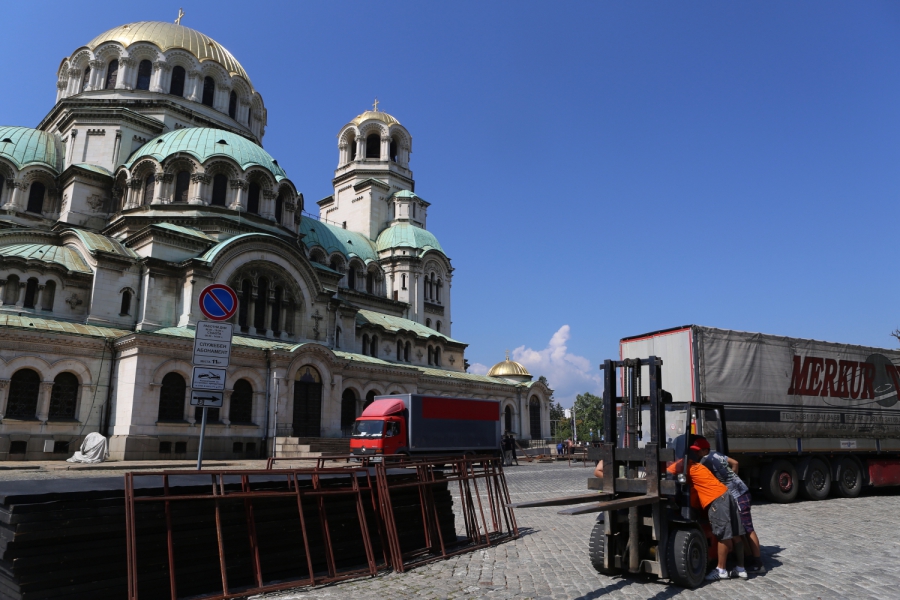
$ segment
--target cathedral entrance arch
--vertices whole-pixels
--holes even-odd
[[[540,403],[536,396],[532,396],[529,403],[530,436],[532,440],[538,440],[542,438],[541,429],[541,416]]]
[[[505,433],[513,433],[513,415],[511,406],[506,406],[504,413],[505,424]]]
[[[354,391],[348,388],[342,393],[341,408],[341,429],[343,437],[349,437],[356,418],[356,409],[357,399]]]
[[[323,388],[320,374],[314,367],[306,365],[300,368],[297,373],[294,385],[293,431],[294,437],[319,437],[321,421]]]

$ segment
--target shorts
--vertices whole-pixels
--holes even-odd
[[[740,512],[740,517],[741,523],[746,533],[750,533],[755,531],[752,521],[751,514],[751,496],[750,492],[747,492],[736,499]]]
[[[708,516],[713,534],[719,541],[725,541],[744,534],[745,531],[741,523],[740,510],[734,498],[730,493],[726,492],[721,496],[715,499],[708,507]]]

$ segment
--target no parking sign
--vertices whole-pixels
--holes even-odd
[[[226,285],[222,284],[212,284],[202,290],[199,297],[199,304],[201,312],[209,319],[215,321],[222,321],[230,319],[236,312],[238,304],[238,299],[236,294],[233,289]]]

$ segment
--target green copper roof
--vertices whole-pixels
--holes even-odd
[[[453,339],[426,326],[411,320],[399,317],[392,316],[368,310],[358,310],[356,320],[357,325],[376,325],[389,332],[405,331],[409,332],[421,338],[438,337],[454,343],[466,345],[461,342]]]
[[[380,233],[376,242],[376,248],[378,252],[399,248],[413,248],[424,252],[432,249],[444,253],[443,249],[433,234],[422,228],[406,223],[400,223],[386,229]]]
[[[43,244],[13,244],[5,246],[0,246],[0,256],[7,257],[18,257],[28,260],[36,260],[41,262],[58,264],[70,271],[86,273],[90,274],[92,271],[86,262],[77,251],[68,247]]]
[[[229,245],[239,240],[252,236],[267,238],[272,238],[278,240],[279,238],[270,234],[253,232],[251,233],[246,233],[234,236],[217,244],[210,248],[202,255],[197,259],[206,262],[213,262],[220,253]]]
[[[61,161],[62,156],[61,145],[57,137],[46,132],[24,127],[7,126],[0,128],[0,156],[9,160],[19,169],[31,164],[40,164],[48,167],[58,174],[62,166]]]
[[[130,168],[140,158],[151,156],[161,162],[166,158],[179,152],[189,153],[202,163],[214,156],[228,157],[235,161],[244,169],[257,165],[267,169],[279,181],[287,177],[285,172],[263,148],[239,135],[219,129],[194,127],[171,131],[148,141],[131,156],[125,166]]]
[[[87,325],[76,323],[35,318],[28,316],[0,315],[0,327],[6,327],[28,329],[95,337],[118,338],[131,333],[127,330]]]
[[[103,167],[95,165],[84,163],[77,163],[73,165],[73,166],[107,176],[112,177],[112,173],[107,169]]]
[[[313,219],[304,216],[301,221],[299,232],[304,235],[303,241],[308,247],[319,246],[323,248],[328,255],[336,251],[341,253],[346,257],[360,257],[366,264],[377,259],[374,243],[364,235]]]
[[[130,258],[140,258],[138,254],[118,241],[100,234],[86,231],[79,229],[73,229],[74,232],[85,245],[91,253],[99,251]]]

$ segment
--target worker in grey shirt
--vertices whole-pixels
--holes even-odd
[[[765,571],[761,561],[761,550],[758,537],[753,526],[751,514],[751,495],[747,486],[738,475],[739,463],[732,458],[724,455],[717,451],[712,451],[701,460],[701,464],[707,467],[721,482],[727,486],[729,491],[735,498],[739,507],[742,525],[746,532],[746,536],[752,556],[746,562],[747,570],[752,573],[760,573]]]

